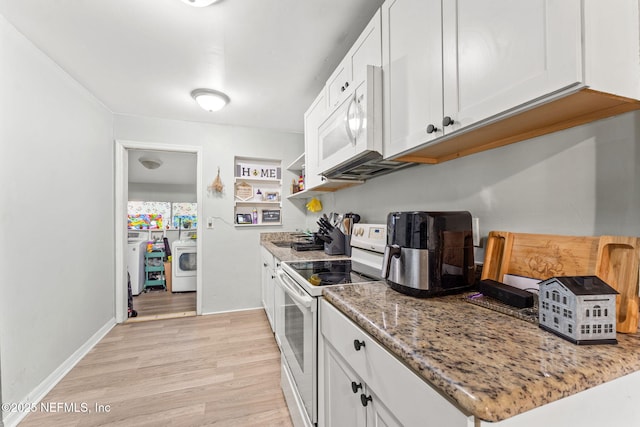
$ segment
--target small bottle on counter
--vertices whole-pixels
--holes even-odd
[[[257,210],[255,207],[252,211],[252,224],[257,224],[258,222],[258,215]]]

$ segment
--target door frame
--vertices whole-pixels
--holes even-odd
[[[128,296],[127,285],[126,257],[127,229],[126,219],[127,215],[128,189],[128,150],[147,150],[173,152],[192,153],[196,154],[196,191],[197,213],[201,228],[203,223],[202,179],[202,147],[196,146],[124,140],[115,140],[115,222],[114,226],[115,246],[115,316],[117,324],[127,321],[127,300]],[[196,274],[196,315],[202,315],[202,268],[198,268]],[[198,266],[202,266],[202,250],[204,233],[199,233],[196,245],[197,251],[196,261]]]

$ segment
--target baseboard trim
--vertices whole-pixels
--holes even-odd
[[[28,407],[31,404],[37,404],[52,390],[55,385],[59,383],[80,360],[116,325],[115,317],[111,319],[95,333],[79,348],[21,401],[18,406]],[[12,412],[5,415],[4,413],[0,423],[0,427],[4,424],[4,427],[16,427],[28,414],[28,412]]]
[[[264,308],[262,307],[257,307],[253,308],[249,308],[230,310],[225,310],[221,311],[211,312],[202,313],[202,315],[211,315],[227,313],[231,313],[249,311],[260,310],[264,310]]]

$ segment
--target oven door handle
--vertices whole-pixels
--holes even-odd
[[[306,308],[312,308],[313,298],[302,291],[296,288],[299,286],[282,270],[278,270],[276,274],[280,285],[287,294],[296,302],[300,304]]]

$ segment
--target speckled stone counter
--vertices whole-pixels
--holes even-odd
[[[577,346],[541,329],[536,325],[481,307],[464,302],[460,296],[420,299],[405,296],[391,289],[382,282],[328,288],[323,291],[326,299],[403,361],[417,373],[454,401],[464,410],[485,421],[499,421],[636,371],[640,371],[640,334],[617,334],[618,345]]]
[[[312,260],[335,259],[344,259],[349,257],[342,255],[328,255],[323,251],[297,251],[290,248],[285,248],[274,245],[272,242],[285,241],[293,241],[297,240],[293,236],[294,233],[286,232],[274,232],[270,233],[260,233],[260,244],[264,247],[277,258],[281,261],[299,261]]]

